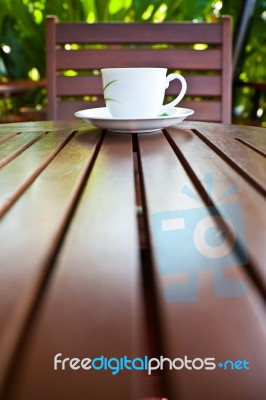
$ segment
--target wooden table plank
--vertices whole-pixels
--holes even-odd
[[[39,140],[41,140],[46,134],[46,132],[30,132],[26,134],[19,134],[12,136],[11,140],[5,141],[5,146],[0,146],[0,168],[7,164],[12,160],[22,153]]]
[[[226,134],[228,134],[232,137],[236,138],[237,140],[242,142],[242,143],[247,145],[251,148],[264,156],[266,156],[266,144],[265,140],[266,134],[266,129],[264,128],[258,127],[240,126],[236,126],[234,125],[230,132]]]
[[[49,269],[50,264],[72,211],[76,201],[75,197],[82,186],[82,178],[93,156],[96,144],[99,139],[99,132],[81,131],[80,134],[74,136],[36,179],[32,181],[29,188],[18,198],[13,206],[2,218],[0,226],[1,253],[0,258],[0,345],[1,349],[0,368],[0,387],[3,382],[5,375],[31,308]],[[22,158],[23,154],[10,164],[4,167],[1,171],[5,171],[4,180],[1,187],[5,195],[10,191],[9,182],[16,182],[13,188],[23,179],[27,179],[29,173],[34,173],[34,168],[38,169],[43,160],[62,139],[65,134],[61,132],[58,139],[54,132],[50,138],[51,145],[44,146],[40,149],[40,156],[33,154],[24,158],[22,163],[16,168],[11,168],[13,163]],[[71,159],[71,168],[68,166]],[[21,174],[17,173],[22,169]]]
[[[230,268],[225,268],[225,280],[219,272],[219,266],[203,265],[201,259],[193,249],[192,226],[188,227],[182,239],[182,233],[178,235],[178,227],[171,237],[171,225],[169,231],[157,222],[175,220],[181,217],[187,218],[188,222],[201,217],[202,207],[206,208],[199,193],[202,189],[199,179],[203,179],[205,173],[212,173],[217,179],[217,183],[213,185],[215,200],[236,180],[236,174],[214,153],[206,150],[207,146],[198,139],[196,135],[185,129],[172,128],[168,130],[181,151],[178,158],[162,134],[139,135],[140,151],[151,241],[156,290],[159,304],[158,308],[162,331],[164,356],[173,359],[187,356],[191,359],[197,358],[214,357],[217,363],[232,360],[244,359],[250,361],[250,370],[235,371],[226,371],[217,367],[212,371],[200,370],[169,370],[165,368],[170,387],[170,399],[190,400],[196,398],[213,398],[220,400],[227,398],[260,399],[264,384],[266,368],[266,353],[265,349],[266,329],[265,306],[262,299],[253,283],[240,265],[239,260],[232,255]],[[254,214],[263,218],[257,232],[265,233],[266,224],[260,208],[265,205],[265,199],[250,187],[256,207],[243,214],[245,219]],[[242,180],[239,188],[241,195],[233,194],[228,204],[234,200],[239,202],[240,196],[249,195]],[[235,279],[236,285],[228,297],[224,291],[228,278]],[[240,282],[244,283],[244,296],[237,296]],[[264,246],[260,241],[261,249],[260,257],[265,260]],[[205,192],[202,198],[208,199]],[[191,255],[195,254],[194,260]]]
[[[21,132],[25,133],[35,131],[35,132],[44,131],[51,131],[68,129],[79,130],[91,130],[96,129],[90,126],[84,121],[77,118],[73,117],[74,118],[66,121],[62,120],[37,121],[21,122],[9,123],[1,124],[1,137],[3,134],[4,138],[7,135],[16,133]]]
[[[213,183],[212,192],[209,196],[221,211],[222,215],[226,216],[226,209],[223,204],[237,203],[242,208],[242,212],[244,225],[243,238],[241,232],[239,232],[239,237],[249,251],[249,258],[255,269],[264,288],[264,293],[266,293],[266,273],[264,261],[265,257],[264,243],[266,243],[266,200],[264,195],[257,192],[255,184],[255,188],[243,178],[239,172],[229,168],[227,162],[223,162],[223,157],[216,156],[215,152],[209,152],[208,145],[202,144],[201,139],[194,135],[183,130],[169,129],[174,141],[178,146],[193,169],[198,179],[204,182],[206,172],[212,175]],[[252,179],[251,183],[255,180],[260,182],[260,188],[263,184],[262,179],[266,181],[266,159],[260,155],[255,153],[249,149],[241,149],[241,157],[238,145],[234,140],[230,146],[230,138],[221,135],[219,142],[214,132],[213,137],[204,130],[204,135],[216,145],[220,147],[221,140],[228,151],[233,148],[236,152],[236,156],[230,155],[235,160],[240,160],[241,168],[248,170]],[[226,196],[226,191],[232,189],[234,192]],[[200,152],[197,151],[200,145]],[[247,154],[246,151],[253,154]],[[217,181],[219,185],[214,184]]]
[[[25,350],[15,378],[12,382],[10,399],[25,399],[34,398],[42,400],[55,397],[69,399],[105,398],[130,399],[136,397],[133,371],[122,371],[113,376],[110,371],[54,371],[51,367],[55,355],[60,352],[66,357],[92,358],[102,356],[119,358],[126,355],[130,358],[143,355],[143,332],[140,324],[143,316],[136,217],[132,149],[130,136],[112,134],[107,135],[98,156],[60,253],[57,259],[52,278],[32,330],[29,332]],[[46,187],[47,193],[51,193],[51,188]]]
[[[65,131],[57,131],[56,136],[54,131],[49,132],[41,137],[37,142],[33,141],[29,147],[27,145],[20,151],[16,155],[11,153],[11,157],[6,157],[9,162],[0,170],[0,185],[1,189],[0,194],[0,218],[9,209],[16,200],[27,188],[68,142],[75,133],[73,130],[67,130]],[[14,158],[13,162],[11,164],[10,162]]]
[[[6,130],[8,131],[1,131],[0,136],[0,145],[1,145],[6,142],[13,139],[14,138],[18,135],[22,133],[17,131],[11,130],[11,133],[10,130]]]
[[[265,128],[256,127],[252,128],[252,134],[250,127],[229,125],[213,124],[200,123],[196,124],[192,122],[181,125],[188,128],[196,129],[201,138],[218,151],[219,151],[223,158],[230,162],[249,179],[254,182],[254,184],[266,194],[266,176],[265,172],[266,168],[266,160],[264,156],[263,149],[265,145]],[[246,137],[254,147],[259,147],[262,153],[261,155],[238,140],[246,140]],[[252,135],[254,139],[250,139]]]
[[[247,146],[251,149],[264,157],[266,157],[266,149],[265,138],[261,136],[262,137],[255,138],[250,135],[250,137],[249,137],[245,135],[244,138],[245,139],[237,138],[238,141]]]

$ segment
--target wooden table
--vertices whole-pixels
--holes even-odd
[[[265,387],[266,365],[266,317],[265,313],[266,271],[266,130],[261,128],[194,122],[185,122],[162,132],[128,135],[101,131],[78,120],[71,122],[50,122],[7,124],[0,126],[0,374],[2,400],[142,399],[161,398],[187,400],[201,399],[210,400],[262,400]],[[124,369],[118,372],[116,359],[122,357]],[[148,364],[154,369],[151,373],[145,370]]]

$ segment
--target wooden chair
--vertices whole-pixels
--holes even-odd
[[[195,113],[191,118],[195,120],[212,121],[231,123],[231,104],[232,46],[231,21],[230,17],[224,17],[217,23],[198,23],[186,22],[153,24],[149,23],[62,23],[57,21],[56,17],[50,15],[47,19],[46,33],[48,100],[48,119],[72,119],[75,111],[82,109],[104,106],[100,69],[104,67],[168,67],[168,72],[177,71],[181,72],[187,80],[188,86],[187,94],[179,106],[195,109]],[[169,96],[174,96],[179,89],[178,84],[173,83],[167,92]]]

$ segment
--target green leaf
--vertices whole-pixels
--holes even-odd
[[[112,84],[115,82],[117,82],[117,80],[114,80],[109,82],[104,86],[103,91],[104,91]]]

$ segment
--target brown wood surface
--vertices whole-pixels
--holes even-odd
[[[79,120],[10,124],[0,125],[0,260],[0,399],[5,400],[105,399],[110,398],[136,400],[163,398],[171,400],[217,399],[260,400],[265,385],[266,359],[266,323],[265,310],[266,288],[265,259],[266,226],[265,129],[191,121],[154,133],[131,135],[103,132]],[[156,218],[171,219],[174,212],[181,216],[198,215],[203,209],[212,221],[214,209],[222,216],[219,222],[230,243],[234,241],[230,210],[235,204],[241,212],[243,227],[236,235],[237,242],[227,267],[198,265],[201,255],[190,257],[192,238],[184,232],[166,252],[164,236],[158,239],[158,227],[155,223]],[[155,371],[150,378],[145,371],[125,371],[113,376],[110,371],[53,371],[53,357],[59,352],[65,357],[140,357],[199,358],[214,357],[217,364],[226,360],[248,360],[250,370],[224,370],[217,366],[215,370],[168,370],[166,360],[164,371]],[[174,253],[177,268],[170,273],[165,270],[165,263]],[[223,292],[232,282],[234,291],[241,282],[244,289],[241,297],[235,292]],[[133,148],[137,153],[137,168],[134,175]],[[165,296],[171,286],[173,290],[170,302]],[[246,252],[249,259],[242,263],[240,255]],[[137,212],[137,197],[142,206],[142,213]],[[212,188],[209,192],[206,188],[207,179]]]
[[[41,139],[46,135],[46,132],[40,132],[39,134],[35,132],[29,133],[28,131],[27,135],[19,133],[16,133],[11,135],[9,134],[6,138],[1,141],[0,145],[6,143],[0,147],[0,167],[2,167],[13,159],[17,157],[17,156],[36,142]]]
[[[90,132],[89,128],[77,133],[72,133],[71,141],[61,148],[60,153],[32,181],[31,176],[68,135],[68,131],[49,132],[40,142],[39,148],[32,146],[17,157],[10,165],[3,168],[2,197],[14,191],[17,202],[2,218],[0,232],[2,245],[1,262],[1,295],[0,339],[2,352],[1,365],[1,378],[5,379],[5,373],[18,349],[19,335],[26,335],[30,317],[33,325],[33,313],[44,286],[48,285],[50,273],[54,275],[55,288],[49,288],[42,312],[38,314],[38,321],[44,315],[44,327],[34,333],[22,360],[24,374],[18,373],[18,382],[8,390],[8,398],[25,399],[33,398],[44,399],[57,395],[70,400],[79,393],[79,398],[84,400],[89,392],[98,393],[99,398],[104,398],[104,394],[129,398],[136,390],[132,382],[132,376],[121,374],[115,377],[108,373],[98,375],[85,373],[79,376],[66,372],[55,374],[50,368],[54,355],[61,351],[66,356],[92,357],[103,354],[116,357],[138,355],[143,341],[140,328],[141,304],[140,268],[138,264],[137,236],[134,205],[135,199],[131,137],[118,135],[115,142],[106,137],[88,185],[84,186],[98,148],[97,141],[102,140],[98,132]],[[64,234],[83,188],[84,193],[64,248],[57,263],[56,272],[53,272],[54,257],[59,250]],[[14,235],[18,235],[19,243],[11,255]],[[22,185],[28,187],[30,182],[30,187],[22,197],[19,189]],[[37,339],[37,359],[32,346]],[[91,249],[89,258],[84,257],[87,247]],[[109,231],[102,232],[102,226],[109,226]],[[37,379],[32,386],[32,372]],[[57,289],[56,274],[60,276]],[[21,170],[24,165],[22,175],[15,172]],[[40,348],[45,349],[43,354],[39,354]],[[109,245],[101,249],[103,242]],[[66,311],[62,312],[62,300]],[[8,278],[10,267],[13,272]],[[51,196],[56,190],[56,197]],[[98,345],[93,339],[98,338]],[[42,381],[47,376],[47,382]],[[84,377],[87,383],[84,387]],[[103,375],[105,382],[102,386]],[[72,340],[76,336],[77,342]]]
[[[76,150],[75,159],[72,155],[73,168],[69,169],[67,158],[72,159],[63,153],[68,150],[71,156],[72,150],[68,148],[66,138],[71,134],[72,130],[60,131],[56,134],[51,132],[44,137],[41,143],[36,143],[27,149],[10,163],[6,165],[0,170],[1,180],[1,217],[0,232],[2,248],[1,257],[1,277],[0,282],[1,288],[0,292],[1,300],[0,339],[2,352],[0,362],[0,371],[1,383],[9,364],[22,329],[26,322],[29,313],[47,270],[50,258],[60,239],[60,233],[67,221],[66,217],[71,203],[72,193],[75,188],[77,178],[82,171],[83,166],[97,139],[97,135],[92,136],[91,148]],[[52,172],[52,176],[57,179],[51,179],[50,188],[46,185],[46,180],[41,180],[43,176],[49,175],[50,168],[46,168],[56,155],[57,149],[62,151],[53,163],[58,166],[57,171]],[[47,196],[47,190],[53,192],[56,187],[58,195],[53,199]],[[16,251],[14,251],[14,236],[18,234],[16,241]],[[36,179],[40,175],[40,179],[45,185],[40,185]],[[36,197],[36,186],[40,195]],[[63,165],[61,159],[66,159]],[[44,204],[48,205],[45,211]],[[44,168],[45,174],[41,175]],[[83,152],[83,163],[81,158]],[[7,212],[11,207],[12,211]]]
[[[74,111],[87,108],[93,108],[104,104],[102,97],[102,86],[99,69],[106,67],[164,67],[171,71],[178,71],[188,78],[188,89],[187,93],[191,106],[201,99],[201,107],[196,107],[194,119],[202,121],[213,121],[231,123],[231,68],[232,50],[231,45],[232,37],[230,17],[223,17],[219,23],[165,23],[161,24],[109,23],[59,23],[55,17],[48,17],[46,26],[47,38],[48,118],[53,119],[73,118]],[[209,103],[220,104],[215,113],[209,110]],[[178,92],[179,88],[172,84],[169,93],[175,96]],[[196,50],[193,46],[198,43],[207,45],[204,50]],[[69,49],[70,44],[87,45],[77,49]],[[75,76],[68,77],[63,74],[68,70],[73,70]]]
[[[122,357],[127,354],[130,359],[141,342],[139,327],[141,292],[139,273],[136,225],[134,207],[133,162],[131,148],[131,137],[119,136],[115,140],[105,139],[88,184],[86,185],[74,220],[61,250],[52,284],[47,292],[42,311],[38,316],[38,325],[29,342],[22,365],[26,362],[27,368],[23,367],[23,375],[19,370],[18,381],[14,384],[11,398],[28,399],[30,394],[33,398],[46,399],[55,395],[54,385],[57,389],[57,394],[60,398],[71,399],[77,395],[81,399],[86,399],[85,393],[97,393],[100,399],[106,394],[114,397],[129,398],[132,391],[132,376],[127,373],[127,378],[122,373],[114,377],[109,372],[100,374],[72,374],[72,371],[55,373],[49,366],[55,354],[62,352],[64,356],[95,357],[103,354],[109,357]],[[89,132],[78,136],[69,149],[72,154],[71,159],[81,155],[76,153],[78,149],[86,151],[91,142],[92,137]],[[57,166],[52,164],[49,173],[61,175],[62,171]],[[40,364],[38,348],[46,348]],[[33,386],[31,380],[32,372],[39,377]],[[62,154],[66,161],[65,169],[69,164],[70,158]],[[109,227],[105,231],[101,230],[103,226]],[[65,312],[61,313],[63,303]],[[65,380],[70,380],[66,386]],[[77,391],[79,384],[82,388]]]
[[[232,43],[232,26],[231,22],[229,18],[225,18],[224,21],[222,31],[222,72],[223,70],[222,79],[222,89],[221,87],[222,95],[222,116],[221,121],[225,123],[231,123],[232,101],[232,65],[231,56],[233,52]]]
[[[194,114],[188,118],[194,120],[197,116],[197,120],[202,121],[208,120],[210,119],[216,122],[218,122],[220,118],[222,103],[218,101],[191,101],[181,100],[180,107],[188,108],[194,110]],[[58,118],[64,118],[64,116],[70,117],[73,116],[73,112],[75,111],[92,108],[100,107],[104,107],[104,102],[99,99],[96,101],[60,101],[60,107],[58,107]]]
[[[64,96],[74,96],[87,95],[88,93],[99,96],[102,96],[102,81],[101,76],[74,76],[72,77],[60,76],[57,78],[58,88],[58,95],[63,97]],[[220,96],[221,77],[216,75],[212,76],[201,76],[200,81],[197,76],[189,75],[184,75],[188,85],[187,91],[187,95],[200,96],[200,95],[209,96]],[[167,89],[166,93],[170,95],[176,95],[176,85],[174,84]]]
[[[265,295],[265,275],[266,199],[222,158],[214,152],[191,131],[184,128],[171,128],[166,135],[154,134],[140,136],[140,155],[143,177],[143,189],[145,193],[147,217],[149,226],[152,264],[154,269],[159,318],[162,326],[162,348],[166,357],[174,358],[186,355],[193,359],[199,357],[214,357],[218,361],[245,359],[250,361],[250,371],[229,372],[218,368],[213,372],[187,370],[166,372],[170,387],[170,398],[191,400],[195,398],[216,399],[236,398],[247,399],[260,399],[265,377],[266,365],[266,355],[265,346],[266,332],[265,305],[262,300]],[[172,250],[176,252],[176,273],[162,274],[167,256],[166,252],[163,259],[159,259],[162,243],[158,243],[152,223],[155,214],[179,210],[180,214],[187,209],[193,212],[199,207],[205,207],[208,196],[204,189],[205,173],[213,173],[214,181],[211,202],[219,208],[219,198],[232,184],[237,185],[238,191],[224,200],[224,204],[238,203],[242,207],[246,239],[246,244],[249,255],[249,265],[242,267],[237,254],[231,268],[224,269],[224,277],[218,281],[221,286],[229,279],[243,282],[246,286],[246,295],[242,297],[215,297],[215,275],[218,271],[203,268],[189,275],[188,271],[194,267],[189,264],[189,257],[184,265],[178,265],[178,252],[182,252],[182,243],[178,242]],[[198,301],[186,301],[181,297],[175,301],[165,301],[165,289],[172,286],[179,294],[187,285],[187,291],[192,290],[190,285],[197,280]],[[215,144],[226,137],[227,141],[227,152],[231,152],[229,158],[234,159],[241,154],[245,155],[245,148],[242,153],[235,148],[233,141],[221,132],[219,136],[215,134],[215,126],[204,124],[208,129],[210,141]],[[257,176],[262,167],[265,173],[265,159],[254,154],[253,161],[257,166],[257,170],[252,172]],[[184,186],[190,188],[192,192],[199,195],[198,201],[181,192]],[[198,127],[198,131],[207,136],[206,131]],[[220,131],[231,130],[220,126]],[[262,128],[260,134],[266,134]],[[240,234],[239,241],[244,241]],[[167,140],[171,141],[171,148]]]
[[[122,49],[88,50],[56,50],[57,70],[63,70],[72,69],[76,70],[99,69],[105,65],[111,68],[118,68],[122,65],[127,65],[131,67],[140,67],[144,65],[148,67],[163,67],[167,64],[168,69],[186,69],[199,71],[204,70],[221,70],[221,53],[219,49],[202,51],[166,49],[160,51],[153,49]]]
[[[241,126],[223,126],[219,124],[213,124],[211,128],[208,124],[202,123],[197,124],[196,127],[191,121],[190,126],[191,128],[195,127],[195,131],[200,137],[207,142],[210,147],[214,148],[226,159],[238,169],[240,173],[250,180],[254,186],[263,193],[265,194],[266,190],[266,176],[265,172],[266,168],[265,152],[265,130],[261,128]]]
[[[194,43],[195,38],[194,31],[199,43],[221,44],[221,39],[222,29],[220,24],[214,24],[210,27],[204,23],[198,23],[184,22],[177,24],[167,22],[160,25],[159,30],[157,24],[145,23],[133,23],[125,24],[121,23],[96,23],[92,24],[76,23],[65,23],[61,25],[56,25],[56,32],[58,39],[58,43],[87,43],[87,38],[90,37],[90,41],[95,44],[102,43],[146,43],[150,44],[155,43],[168,43],[175,44],[177,39],[176,35],[180,37],[178,40],[182,44],[189,44]]]

